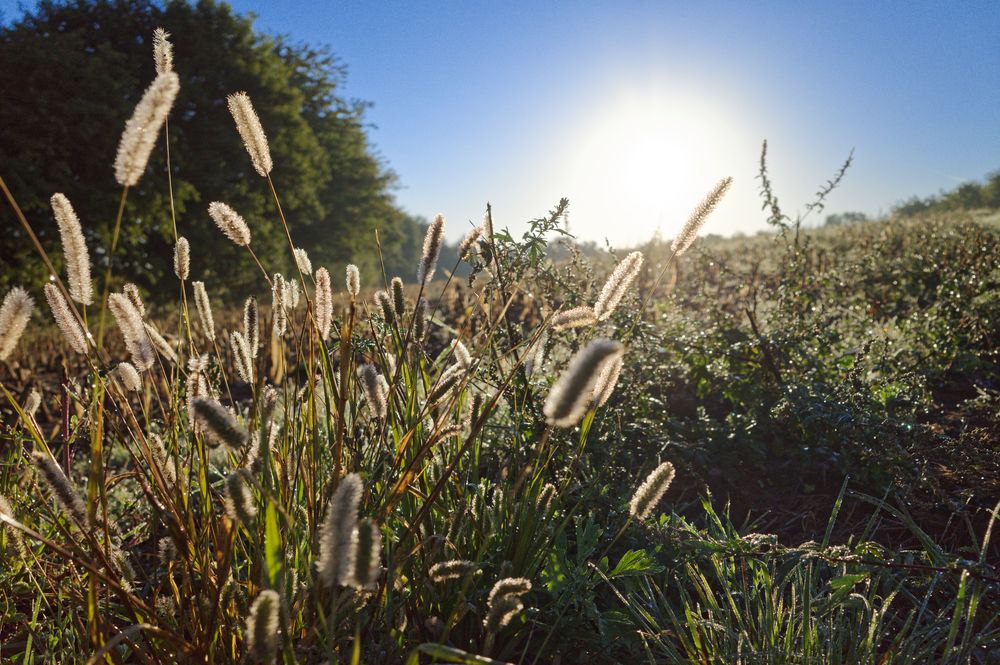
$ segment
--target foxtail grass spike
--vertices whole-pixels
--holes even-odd
[[[245,301],[243,316],[243,332],[250,351],[250,358],[257,359],[258,351],[260,345],[259,326],[259,312],[256,298],[251,296]]]
[[[152,345],[158,353],[170,362],[176,364],[178,361],[178,356],[171,345],[151,323],[146,322],[145,327],[146,333]]]
[[[374,417],[379,418],[385,418],[387,414],[387,404],[386,393],[377,368],[371,364],[365,364],[358,368],[357,372],[366,401]]]
[[[488,604],[492,606],[496,602],[498,598],[505,596],[520,596],[526,594],[531,591],[532,587],[530,580],[523,578],[503,578],[496,582],[488,597]]]
[[[133,283],[125,283],[122,291],[129,300],[141,318],[145,319],[146,315],[145,307],[138,287]]]
[[[6,360],[14,350],[28,323],[34,308],[34,302],[30,295],[22,287],[14,287],[6,295],[0,308],[0,360]]]
[[[257,662],[264,663],[270,665],[274,663],[280,647],[279,628],[280,598],[274,590],[262,590],[251,606],[247,621],[246,632],[247,648]]]
[[[69,292],[72,299],[83,305],[90,305],[93,301],[93,287],[91,279],[91,262],[80,222],[70,202],[64,194],[57,193],[52,196],[50,201],[60,234],[69,283]]]
[[[391,281],[391,289],[393,305],[396,317],[400,318],[404,316],[406,310],[406,306],[404,294],[404,287],[402,279],[398,277],[394,277]]]
[[[238,246],[248,246],[251,241],[251,235],[249,227],[241,215],[225,203],[216,201],[209,204],[208,214],[228,239]]]
[[[32,460],[39,472],[41,478],[67,514],[82,529],[89,528],[89,522],[84,501],[65,475],[63,471],[51,456],[40,450],[32,452]]]
[[[23,409],[29,417],[34,417],[41,403],[41,395],[37,390],[33,389],[29,394],[25,402]]]
[[[433,277],[443,241],[444,219],[443,215],[438,214],[428,228],[425,237],[422,254],[417,273],[417,282],[422,283],[429,282]]]
[[[273,334],[277,337],[282,337],[286,331],[287,327],[287,308],[286,298],[287,292],[286,283],[283,277],[280,273],[275,273],[272,280],[272,324]]]
[[[190,271],[190,246],[188,240],[182,236],[177,239],[175,247],[174,260],[174,268],[176,276],[182,281],[187,281]]]
[[[293,251],[297,269],[304,275],[312,275],[312,264],[305,249],[297,248],[293,250]]]
[[[315,311],[316,325],[321,338],[326,341],[329,337],[333,318],[333,298],[331,278],[326,268],[320,266],[315,273]]]
[[[610,359],[603,364],[594,387],[593,400],[596,406],[603,406],[608,400],[612,394],[617,384],[623,364],[623,356],[618,356]]]
[[[426,335],[427,329],[427,308],[428,304],[426,298],[420,298],[414,309],[413,316],[413,336],[416,342],[421,342]]]
[[[158,75],[166,74],[173,71],[173,46],[169,40],[170,34],[163,29],[158,27],[154,30],[153,37],[153,47],[155,70]]]
[[[132,392],[137,392],[141,390],[141,378],[135,367],[130,362],[120,362],[115,371],[115,377],[125,391]]]
[[[250,473],[245,469],[239,469],[228,475],[226,482],[225,510],[228,516],[235,521],[239,521],[249,527],[258,513],[251,489]]]
[[[675,475],[674,466],[669,462],[664,462],[651,472],[636,491],[630,503],[630,515],[639,520],[644,520],[652,511],[661,499],[669,487]]]
[[[158,75],[146,91],[127,122],[121,138],[114,166],[116,179],[120,185],[130,187],[137,184],[144,172],[160,131],[172,107],[179,90],[179,80],[175,72],[168,72]]]
[[[509,595],[505,595],[500,597],[488,607],[487,617],[484,620],[484,628],[488,634],[495,634],[505,627],[517,616],[523,611],[524,607],[522,602],[517,596]]]
[[[471,254],[478,243],[483,233],[483,227],[477,226],[470,230],[463,238],[458,247],[458,255],[460,259],[464,259]]]
[[[127,295],[116,293],[109,295],[108,306],[117,324],[123,335],[126,347],[131,356],[133,364],[140,372],[149,369],[155,363],[156,359],[152,344],[144,326],[141,315]]]
[[[239,450],[248,442],[249,435],[246,429],[241,425],[231,413],[216,400],[201,398],[195,398],[192,404],[196,419],[206,428],[210,440],[218,444],[223,444],[234,450]]]
[[[73,313],[68,303],[58,288],[53,284],[45,284],[44,292],[54,319],[65,340],[74,351],[81,354],[87,354],[87,342],[90,334],[85,332],[80,323]]]
[[[571,427],[577,424],[583,416],[591,402],[594,388],[601,367],[604,362],[623,353],[624,347],[618,342],[606,339],[597,339],[578,351],[551,390],[544,406],[544,413],[549,424],[556,427]]]
[[[248,384],[254,384],[254,366],[249,343],[243,333],[236,331],[230,337],[234,359],[234,364],[241,379]]]
[[[156,434],[151,434],[148,438],[150,442],[150,447],[154,461],[159,468],[165,479],[168,483],[172,484],[176,483],[176,468],[173,460],[169,455],[160,436]]]
[[[590,326],[597,322],[597,317],[592,307],[582,306],[562,311],[554,315],[551,320],[551,325],[554,330],[562,330]]]
[[[707,195],[695,209],[682,229],[671,245],[671,249],[676,255],[680,256],[692,245],[705,221],[727,192],[732,183],[732,177],[726,177],[718,182],[714,189]]]
[[[380,569],[381,534],[376,524],[372,521],[366,519],[359,522],[354,530],[348,556],[345,557],[347,572],[342,583],[360,590],[370,588],[377,581]]]
[[[194,297],[195,303],[203,333],[208,340],[215,341],[215,328],[212,310],[209,298],[203,281],[195,281],[192,285],[194,292]]]
[[[452,347],[455,359],[458,365],[463,369],[467,370],[472,369],[473,359],[467,347],[459,340],[453,340]]]
[[[467,575],[477,573],[480,569],[479,565],[474,562],[466,560],[450,560],[434,564],[428,572],[428,575],[433,582],[438,583],[442,583],[452,579],[456,579],[464,577]]]
[[[347,556],[353,533],[357,525],[358,508],[361,496],[362,486],[359,474],[350,474],[341,480],[330,501],[320,532],[320,555],[318,563],[319,578],[325,587],[333,587],[342,579],[341,571]]]
[[[626,256],[616,267],[606,282],[594,305],[594,313],[599,321],[607,320],[613,313],[640,271],[644,260],[641,252],[635,251]]]
[[[238,92],[228,96],[227,100],[229,109],[234,119],[238,131],[243,141],[255,169],[261,177],[265,177],[269,174],[273,167],[267,139],[259,119],[248,95],[244,92]]]
[[[346,268],[346,288],[353,301],[359,295],[360,287],[360,275],[358,267],[353,264],[349,264]]]
[[[375,295],[375,299],[378,306],[387,325],[392,326],[395,324],[395,312],[392,300],[392,296],[384,291],[378,291]]]

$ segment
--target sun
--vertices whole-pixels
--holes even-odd
[[[598,239],[608,238],[616,245],[639,244],[658,232],[665,238],[671,237],[681,228],[695,204],[731,167],[733,159],[732,143],[735,126],[728,121],[725,109],[695,95],[654,91],[630,91],[600,105],[582,122],[570,149],[564,177],[573,207],[571,231],[580,237]]]

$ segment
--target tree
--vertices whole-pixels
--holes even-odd
[[[182,89],[169,119],[171,172],[178,231],[192,242],[192,277],[239,294],[260,283],[255,264],[216,230],[206,212],[209,201],[222,200],[240,212],[251,226],[254,247],[269,272],[288,270],[291,263],[278,215],[266,182],[253,171],[228,112],[225,95],[243,89],[249,94],[267,132],[275,166],[272,175],[295,240],[308,251],[314,263],[338,270],[353,260],[373,278],[379,263],[374,253],[375,229],[379,231],[382,249],[395,268],[416,264],[413,236],[419,232],[419,221],[398,209],[391,194],[396,180],[368,143],[364,114],[368,104],[339,96],[347,70],[329,51],[254,32],[252,19],[235,14],[227,5],[206,0],[193,4],[184,1],[64,0],[45,2],[10,25],[0,26],[0,89],[5,91],[0,110],[0,170],[53,260],[60,259],[58,235],[47,201],[53,192],[66,193],[85,227],[92,256],[99,265],[106,259],[121,189],[115,183],[111,166],[123,125],[154,74],[151,39],[156,26],[170,31]],[[121,239],[114,258],[115,272],[149,288],[170,276],[173,235],[166,171],[166,152],[162,135],[143,178],[128,194]],[[5,201],[0,215],[5,233],[0,235],[0,286],[14,281],[38,284],[46,274]]]

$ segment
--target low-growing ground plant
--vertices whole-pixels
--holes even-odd
[[[439,215],[428,228],[414,286],[392,274],[370,289],[353,265],[336,277],[298,247],[273,182],[268,138],[248,96],[237,92],[227,99],[237,130],[286,235],[290,269],[283,273],[259,260],[251,221],[223,202],[207,202],[204,214],[175,219],[175,254],[148,260],[172,263],[177,298],[149,297],[109,268],[92,280],[90,254],[69,198],[56,193],[51,201],[65,256],[66,274],[56,271],[26,218],[3,180],[1,189],[53,278],[42,290],[30,283],[6,293],[0,311],[4,446],[0,471],[0,656],[11,662],[547,663],[552,662],[849,663],[987,662],[997,656],[997,571],[989,555],[995,514],[967,534],[976,546],[953,554],[939,546],[895,500],[839,493],[822,540],[790,545],[691,496],[714,465],[757,473],[781,454],[783,466],[855,473],[927,407],[928,382],[979,364],[995,347],[995,334],[978,321],[997,307],[985,291],[964,309],[947,294],[926,307],[926,292],[947,292],[958,272],[935,278],[876,258],[887,250],[875,238],[860,259],[831,274],[798,226],[781,228],[786,281],[691,247],[731,180],[719,181],[670,246],[618,254],[610,271],[572,250],[565,265],[550,260],[549,242],[564,242],[565,199],[518,238],[495,226],[491,208],[458,247],[470,278],[460,283],[440,260],[446,219]],[[114,171],[122,188],[117,230],[129,189],[141,179],[165,129],[174,100],[183,94],[167,35],[155,35],[156,76],[124,130]],[[259,286],[242,307],[220,303],[191,260],[185,225],[214,223],[260,272]],[[873,339],[851,302],[834,314],[818,306],[832,290],[879,306],[884,338]],[[872,507],[859,534],[834,539],[840,508],[849,499]],[[875,269],[912,280],[911,301],[888,305]],[[891,548],[876,538],[887,523],[904,525],[915,544]],[[710,292],[725,278],[742,282],[731,301]],[[952,260],[975,261],[974,248],[951,244]],[[890,333],[912,340],[900,354],[887,352]],[[48,309],[59,336],[35,330]],[[910,365],[930,359],[934,369],[915,378]],[[859,260],[873,265],[845,286]],[[880,482],[875,469],[861,483],[867,490]],[[101,254],[116,252],[118,232]],[[785,223],[771,194],[775,223]],[[851,379],[846,390],[831,365]]]

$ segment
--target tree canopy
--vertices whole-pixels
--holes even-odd
[[[159,26],[170,32],[181,90],[169,119],[170,170],[178,231],[192,243],[192,278],[211,281],[213,289],[243,292],[255,279],[256,265],[217,230],[206,212],[210,201],[225,201],[243,215],[252,229],[254,248],[269,271],[287,270],[291,261],[268,185],[253,169],[227,110],[226,95],[246,90],[267,133],[275,166],[271,174],[297,245],[306,248],[314,262],[334,269],[353,261],[372,277],[380,268],[373,240],[377,229],[387,273],[411,273],[423,226],[396,206],[392,193],[396,179],[367,141],[365,113],[369,104],[341,96],[347,68],[326,48],[301,44],[255,31],[252,17],[237,15],[227,4],[204,0],[194,4],[184,1],[67,0],[42,2],[35,10],[0,27],[0,90],[5,91],[0,110],[0,170],[48,252],[57,263],[61,256],[48,198],[57,191],[67,195],[83,223],[92,258],[103,267],[121,194],[111,167],[124,124],[155,74],[152,51],[152,32]],[[173,236],[167,175],[167,153],[161,136],[142,180],[129,191],[119,244],[114,257],[115,271],[155,293],[154,284],[171,274]],[[0,210],[4,233],[0,235],[0,287],[12,282],[35,283],[45,278],[44,269],[5,201]]]

